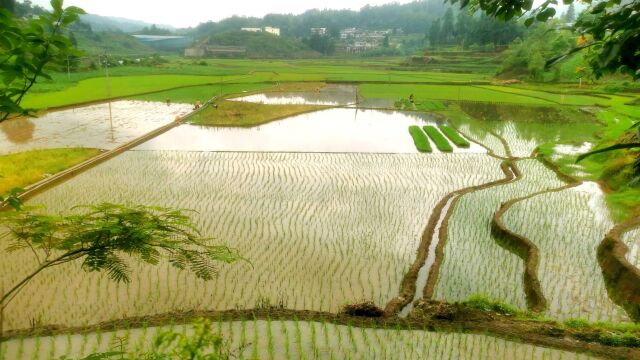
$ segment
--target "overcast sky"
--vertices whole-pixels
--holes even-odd
[[[393,0],[307,0],[303,1],[281,0],[232,0],[228,1],[212,0],[187,0],[173,1],[151,0],[64,0],[65,6],[79,6],[89,13],[100,15],[121,17],[159,24],[166,24],[178,27],[196,26],[200,23],[211,20],[216,21],[235,15],[262,17],[269,13],[287,13],[299,14],[309,9],[317,8],[342,9],[346,8],[356,10],[368,4],[377,5],[393,2]],[[47,7],[51,0],[32,0],[32,3]],[[412,0],[399,0],[398,3],[408,3]]]

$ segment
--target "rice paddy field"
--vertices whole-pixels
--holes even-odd
[[[417,359],[476,359],[480,360],[520,358],[554,360],[579,360],[596,359],[587,355],[579,355],[568,352],[512,342],[487,336],[456,333],[442,333],[417,330],[381,329],[371,329],[321,322],[247,319],[240,321],[219,321],[214,324],[214,329],[224,336],[237,359],[385,359],[394,358]],[[90,335],[66,335],[28,339],[13,340],[2,345],[7,358],[50,359],[63,355],[70,355],[78,358],[93,352],[104,352],[117,350],[122,343],[135,350],[145,351],[156,335],[169,329],[189,334],[192,330],[187,326],[176,326],[125,329],[117,332],[107,331]]]
[[[478,296],[497,301],[537,319],[605,321],[632,327],[631,316],[609,296],[595,250],[614,223],[609,195],[595,182],[577,176],[586,170],[576,164],[573,182],[550,162],[587,151],[604,135],[640,116],[626,96],[610,96],[558,87],[492,84],[489,75],[391,70],[388,61],[372,59],[366,66],[354,61],[289,61],[207,60],[204,67],[174,60],[163,68],[163,75],[143,67],[114,68],[111,91],[111,120],[107,104],[81,105],[45,113],[40,118],[4,123],[0,128],[0,154],[21,154],[28,150],[78,148],[110,150],[189,113],[194,102],[212,99],[272,106],[319,105],[319,110],[237,126],[202,126],[207,113],[223,110],[210,103],[197,121],[192,119],[30,198],[27,204],[43,206],[50,213],[67,213],[75,205],[107,202],[193,209],[193,220],[204,236],[238,250],[248,261],[220,266],[216,278],[205,282],[162,261],[156,267],[131,261],[131,283],[113,283],[106,274],[84,272],[79,263],[69,263],[38,275],[8,306],[2,317],[2,329],[12,335],[0,343],[0,359],[54,359],[64,356],[78,358],[119,347],[132,354],[147,349],[155,335],[169,329],[191,333],[189,321],[173,321],[172,314],[266,311],[293,311],[337,315],[346,305],[369,301],[382,310],[401,296],[408,280],[416,285],[411,298],[459,303]],[[591,359],[589,355],[531,345],[482,334],[407,327],[358,326],[315,319],[249,318],[215,319],[214,326],[240,359]],[[29,106],[45,109],[106,99],[104,80],[97,71],[40,84],[27,100]],[[532,315],[526,260],[496,232],[494,217],[509,200],[517,200],[502,215],[503,225],[538,251],[540,261],[535,271],[546,306]],[[35,268],[30,250],[0,253],[0,289],[18,281]],[[640,230],[634,228],[621,237],[629,249],[626,258],[636,269],[640,264]],[[127,326],[128,319],[167,318],[160,326]],[[414,97],[431,106],[394,107]],[[409,276],[417,264],[421,272],[417,280]],[[44,336],[38,329],[54,332]]]

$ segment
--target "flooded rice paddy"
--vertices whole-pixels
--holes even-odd
[[[329,153],[418,153],[416,148],[407,130],[409,125],[431,125],[440,123],[430,114],[392,111],[364,110],[337,108],[304,114],[250,128],[214,127],[184,125],[174,129],[140,146],[140,150],[155,150],[251,152],[306,152]],[[477,153],[486,153],[485,149],[473,142],[471,147],[465,149],[455,148],[454,152]]]
[[[323,322],[264,320],[214,322],[213,328],[229,342],[229,347],[234,350],[234,358],[243,359],[429,359],[456,360],[496,360],[519,359],[544,360],[588,360],[594,357],[509,341],[483,335],[456,333],[442,333],[417,330],[396,330],[360,328]],[[4,360],[15,359],[47,360],[64,355],[71,355],[79,358],[94,352],[119,351],[119,343],[124,343],[125,350],[132,352],[147,352],[155,336],[166,331],[193,333],[189,326],[177,325],[170,327],[154,327],[107,332],[87,335],[68,335],[14,340],[0,344],[4,349]]]
[[[319,88],[313,91],[287,92],[274,92],[254,94],[230,99],[232,101],[238,101],[276,105],[276,104],[307,105],[342,106],[355,104],[357,101],[357,87],[349,85],[329,85]]]
[[[156,205],[195,209],[194,220],[205,236],[238,249],[254,266],[241,263],[220,268],[219,277],[209,282],[199,281],[189,273],[179,271],[163,263],[158,268],[132,263],[133,277],[131,284],[114,284],[104,275],[82,272],[78,264],[67,265],[36,278],[10,305],[5,315],[5,329],[26,328],[34,316],[46,324],[83,325],[125,317],[168,312],[175,309],[190,310],[253,308],[262,301],[292,309],[338,311],[344,304],[369,299],[382,307],[397,294],[401,279],[414,258],[426,222],[434,205],[449,192],[468,186],[486,183],[502,177],[498,160],[479,154],[397,154],[238,153],[152,151],[129,151],[32,199],[30,204],[43,204],[53,213],[81,204],[108,202]],[[11,276],[5,280],[10,284],[25,274],[33,263],[29,251],[0,255],[0,271]],[[462,174],[458,169],[474,169]],[[77,303],[80,295],[85,301]]]
[[[498,156],[529,157],[539,145],[550,141],[571,143],[555,146],[559,155],[581,151],[591,143],[575,142],[598,127],[593,123],[573,132],[547,114],[537,114],[538,122],[517,122],[514,117],[532,115],[512,110],[467,107],[465,111],[486,120],[455,124],[474,141],[469,149],[455,149],[453,154],[419,154],[407,130],[410,125],[442,125],[441,121],[426,113],[335,108],[301,115],[250,128],[180,126],[33,198],[29,203],[45,205],[50,212],[62,212],[76,205],[106,202],[153,205],[194,209],[194,220],[205,236],[235,248],[251,262],[222,266],[216,279],[205,283],[162,262],[156,267],[131,262],[132,283],[116,285],[103,274],[83,272],[78,264],[66,264],[35,278],[5,311],[4,330],[26,329],[33,325],[86,326],[105,321],[177,311],[248,309],[271,305],[289,309],[337,312],[346,304],[369,300],[381,307],[398,295],[399,285],[415,257],[426,224],[436,204],[450,192],[503,179],[499,159],[488,156],[485,147]],[[627,320],[626,314],[609,300],[595,257],[595,248],[612,224],[598,187],[589,182],[579,187],[538,195],[515,204],[503,217],[506,227],[529,238],[540,250],[539,278],[549,305],[545,315],[560,319]],[[318,358],[417,358],[470,359],[588,359],[584,356],[476,335],[365,329],[315,322],[255,321],[217,322],[218,329],[238,349],[240,358],[300,358],[303,354]],[[523,260],[498,243],[491,229],[491,218],[504,201],[564,186],[555,173],[533,158],[516,161],[524,176],[518,181],[461,195],[449,220],[446,243],[433,298],[459,302],[478,294],[526,309]],[[32,149],[77,146],[111,149],[190,112],[190,105],[122,101],[112,103],[113,127],[105,104],[51,113],[17,127],[11,121],[0,126],[0,154]],[[44,359],[65,354],[83,355],[108,349],[114,337],[127,335],[129,351],[144,347],[161,328],[148,328],[96,334],[14,339],[1,345],[0,359]],[[319,92],[256,94],[233,100],[270,104],[311,104],[345,106],[356,100],[355,87],[330,86]],[[0,268],[5,284],[14,283],[34,269],[31,254],[26,250],[10,254],[0,252]],[[640,260],[637,229],[625,235],[629,261],[638,267]],[[433,242],[422,275],[435,263]],[[423,288],[427,278],[421,276],[418,286]]]
[[[174,104],[168,105],[164,103],[135,101],[116,101],[111,103],[111,119],[109,107],[107,103],[50,112],[35,118],[21,119],[15,119],[0,123],[0,154],[5,154],[37,149],[75,147],[81,147],[105,149],[112,149],[134,139],[175,120],[175,116],[183,116],[191,112],[191,105],[185,104]]]

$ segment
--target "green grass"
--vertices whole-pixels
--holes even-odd
[[[193,103],[197,101],[204,102],[210,99],[214,96],[256,91],[270,88],[272,85],[261,83],[250,83],[246,84],[223,84],[198,86],[169,90],[150,94],[130,96],[130,99],[145,101],[166,101],[167,99],[174,103]]]
[[[172,89],[178,87],[219,83],[220,77],[183,75],[155,75],[151,76],[135,76],[111,77],[109,81],[110,96],[107,97],[106,78],[95,78],[83,80],[72,86],[60,91],[29,94],[22,103],[23,107],[41,109],[53,107],[58,107],[101,100],[111,98],[122,97],[145,93]],[[239,81],[240,77],[227,78],[222,81]]]
[[[424,130],[432,141],[433,141],[438,149],[443,152],[452,152],[453,148],[445,137],[433,126],[424,126]]]
[[[442,126],[439,126],[440,131],[446,135],[455,145],[461,148],[468,148],[470,147],[470,143],[465,139],[454,129],[450,127],[445,125],[440,125]]]
[[[36,150],[0,156],[0,194],[4,194],[16,187],[24,188],[43,179],[46,174],[54,174],[64,170],[84,161],[99,154],[100,150],[95,149],[75,148],[65,148],[63,149],[56,149]]]
[[[498,313],[503,315],[514,316],[524,314],[514,306],[495,300],[489,299],[483,296],[479,295],[473,295],[467,300],[461,303],[470,308],[471,308],[483,311],[490,311]]]
[[[426,152],[430,153],[432,150],[430,143],[425,133],[421,130],[419,126],[412,125],[414,126],[409,126],[409,132],[413,139],[415,145],[417,149],[421,152]]]
[[[555,103],[540,98],[532,97],[526,94],[505,93],[497,90],[480,87],[464,85],[440,85],[418,84],[362,84],[360,87],[360,94],[366,98],[381,98],[392,99],[405,98],[412,94],[417,98],[421,98],[433,100],[470,101],[505,103],[531,105],[552,105]]]
[[[211,106],[196,114],[189,118],[190,123],[200,125],[223,126],[253,126],[303,113],[326,109],[326,106],[310,105],[268,105],[264,104],[235,101],[222,100],[217,102],[218,108]]]

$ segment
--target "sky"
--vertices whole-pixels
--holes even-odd
[[[208,20],[217,21],[235,15],[261,17],[269,13],[298,14],[310,9],[348,9],[357,10],[368,4],[373,6],[392,2],[407,3],[412,0],[307,0],[303,1],[283,0],[234,0],[230,1],[202,0],[161,1],[157,0],[64,0],[64,6],[77,6],[92,14],[121,17],[153,23],[171,25],[175,27],[193,27]],[[50,0],[30,0],[35,4],[48,8]]]

